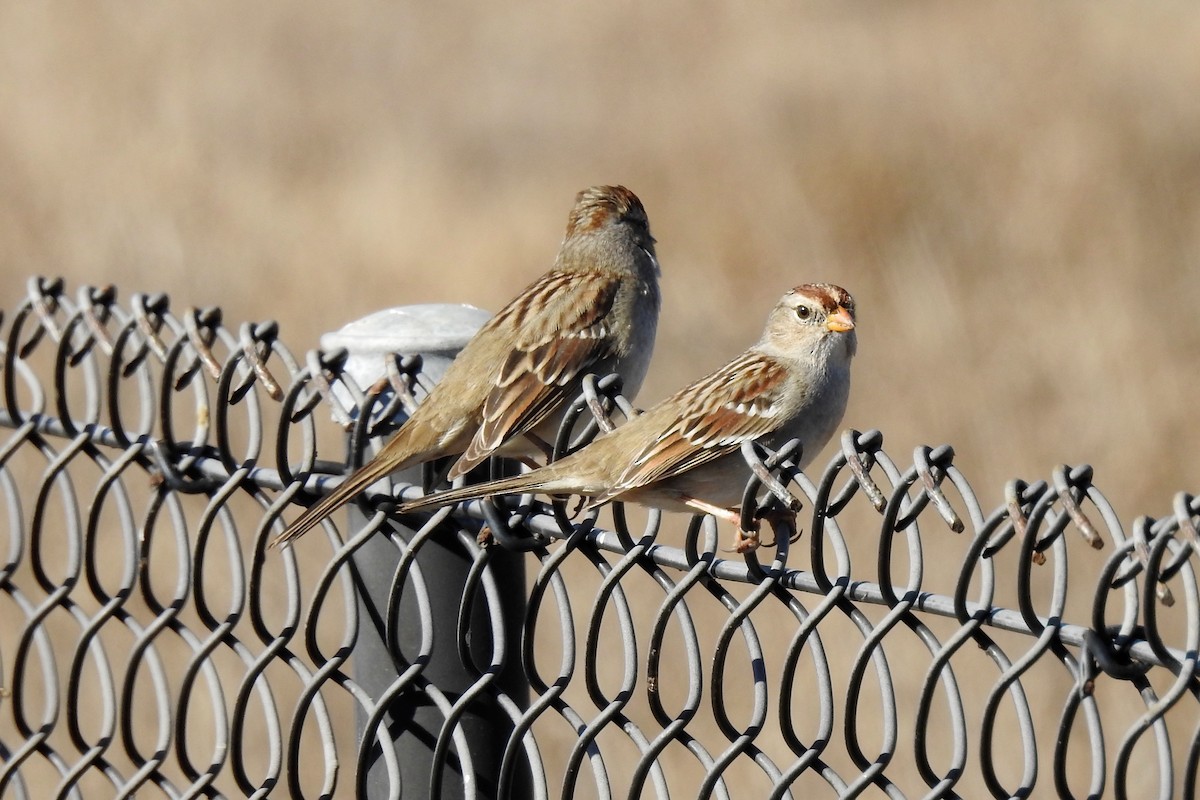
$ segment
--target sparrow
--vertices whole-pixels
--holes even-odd
[[[623,186],[593,186],[578,193],[553,267],[514,298],[469,340],[428,396],[371,461],[354,472],[338,488],[305,511],[271,543],[275,546],[298,538],[372,484],[389,474],[439,457],[458,456],[446,476],[452,481],[493,455],[526,459],[548,457],[564,408],[579,395],[584,375],[619,373],[625,396],[635,396],[645,377],[653,349],[661,300],[659,286],[660,269],[645,209],[636,195]]]
[[[398,511],[408,513],[482,497],[530,492],[551,495],[579,495],[585,511],[611,501],[630,501],[661,510],[711,514],[735,525],[734,551],[746,552],[759,546],[757,532],[741,531],[738,510],[751,471],[740,451],[743,444],[754,440],[774,449],[795,438],[802,442],[801,470],[833,435],[843,416],[849,396],[851,361],[856,351],[855,304],[849,292],[829,283],[800,284],[785,294],[769,314],[762,338],[742,355],[579,450],[551,464],[520,475],[436,493],[401,505]]]

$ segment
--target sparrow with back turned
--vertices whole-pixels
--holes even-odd
[[[634,397],[644,379],[652,353],[660,306],[659,267],[645,209],[635,194],[622,186],[595,186],[578,193],[554,267],[518,295],[473,336],[423,402],[370,462],[359,468],[330,494],[305,511],[272,542],[272,546],[298,538],[364,489],[390,473],[440,457],[459,456],[447,475],[453,480],[494,454],[525,459],[547,455],[565,406],[579,394],[584,375],[620,373],[625,395]]]

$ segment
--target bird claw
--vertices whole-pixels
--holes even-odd
[[[743,530],[739,526],[735,526],[735,534],[732,548],[721,548],[722,552],[744,555],[758,549],[762,544],[757,524],[751,530]]]
[[[739,554],[743,555],[757,550],[763,544],[758,531],[744,532],[738,529],[735,541],[734,551]]]
[[[584,510],[589,498],[582,496],[578,496],[574,510],[569,515],[569,519],[575,520]],[[565,495],[563,499],[568,499]]]
[[[784,526],[792,532],[786,537],[789,544],[794,544],[801,538],[802,533],[796,525],[797,509],[780,509],[776,508],[760,512],[756,519],[764,519],[770,524],[775,535],[775,540],[769,543],[762,543],[769,547],[775,547],[779,540],[779,531]]]
[[[795,508],[773,508],[759,512],[755,515],[754,526],[749,531],[735,526],[735,536],[732,549],[721,548],[723,552],[736,553],[742,555],[757,550],[760,546],[775,547],[780,539],[780,529],[786,527],[790,532],[786,537],[789,544],[795,544],[803,535],[796,525],[797,513]],[[762,542],[758,523],[762,520],[768,521],[776,538],[769,542]]]

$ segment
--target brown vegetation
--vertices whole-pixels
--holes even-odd
[[[1045,478],[1057,463],[1089,463],[1123,519],[1168,513],[1174,492],[1200,486],[1196,398],[1200,392],[1200,8],[1189,4],[803,4],[646,3],[484,5],[454,1],[410,7],[229,4],[8,4],[0,14],[0,299],[12,310],[30,274],[65,275],[70,285],[116,283],[121,295],[166,289],[177,307],[221,305],[230,321],[279,319],[288,345],[303,352],[328,330],[384,306],[446,300],[494,308],[552,261],[574,193],[590,183],[621,182],[640,193],[660,244],[665,299],[657,355],[640,403],[650,403],[744,348],[783,289],[806,280],[836,281],[856,294],[860,317],[856,386],[845,424],[882,430],[899,462],[918,444],[949,442],[987,508],[998,505],[1005,480]]]

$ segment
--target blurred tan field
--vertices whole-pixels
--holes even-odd
[[[1001,504],[1004,481],[1046,479],[1057,464],[1089,463],[1122,520],[1168,514],[1175,492],[1200,490],[1200,74],[1200,6],[1189,4],[834,3],[745,5],[704,2],[485,5],[455,1],[432,4],[5,4],[0,16],[0,307],[11,313],[32,275],[62,275],[69,286],[115,284],[124,303],[135,292],[168,291],[175,307],[221,305],[228,325],[277,318],[287,345],[302,354],[325,332],[384,306],[461,301],[494,310],[552,262],[575,192],[592,183],[624,183],[645,201],[663,267],[664,306],[655,360],[638,405],[648,405],[740,351],[757,337],[767,310],[787,287],[814,279],[841,283],[856,296],[860,319],[856,382],[845,426],[882,429],[888,450],[904,465],[916,445],[949,443],[987,510]],[[1188,723],[1172,730],[1182,745],[1193,732]]]

